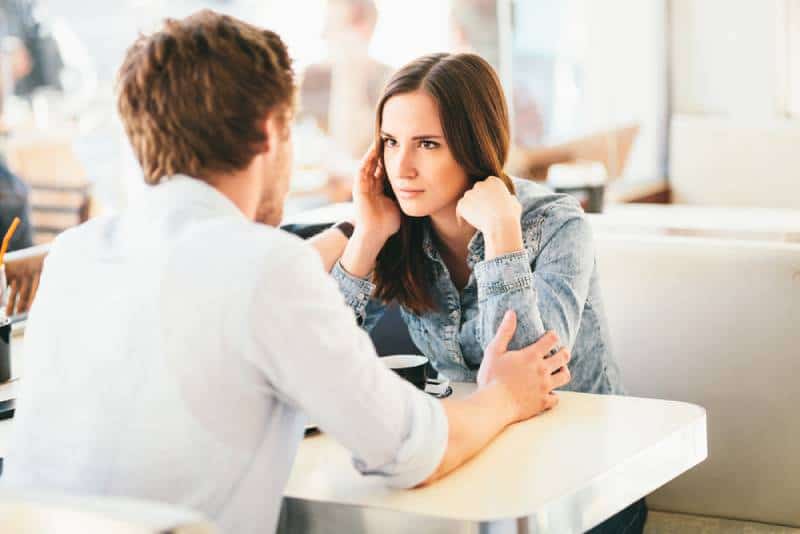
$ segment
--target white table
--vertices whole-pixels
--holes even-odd
[[[706,415],[704,408],[680,402],[562,392],[560,405],[550,412],[508,428],[481,453],[449,476],[424,488],[413,490],[389,490],[377,477],[361,477],[352,466],[349,452],[324,433],[302,441],[285,494],[280,532],[382,532],[451,533],[482,532],[582,532],[604,520],[707,458]],[[13,339],[14,375],[21,373],[23,337]],[[0,421],[0,457],[3,451],[14,420]],[[0,400],[13,395],[18,381],[0,387]],[[474,384],[453,384],[456,396],[469,394]]]
[[[280,531],[325,532],[555,532],[559,533],[582,532],[596,525],[707,458],[706,410],[687,403],[627,397],[607,396],[563,392],[558,408],[531,420],[509,427],[491,445],[453,474],[427,487],[408,491],[388,490],[377,477],[361,477],[352,467],[349,453],[325,433],[303,440],[286,491]],[[456,384],[456,395],[465,395],[475,387],[471,384]]]

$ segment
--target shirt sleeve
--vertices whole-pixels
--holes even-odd
[[[388,484],[398,487],[414,487],[432,474],[441,462],[447,443],[448,423],[440,402],[420,391],[384,366],[376,354],[368,335],[358,327],[331,277],[325,273],[318,255],[304,244],[297,244],[277,265],[273,260],[253,295],[250,317],[253,344],[249,352],[252,362],[261,369],[270,389],[282,399],[302,409],[310,419],[352,451],[356,468],[364,474],[385,476]]]

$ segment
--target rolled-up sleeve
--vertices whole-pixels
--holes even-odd
[[[387,368],[377,356],[368,335],[354,323],[351,312],[343,304],[335,283],[324,271],[317,254],[303,249],[283,263],[283,267],[265,272],[263,284],[253,297],[252,311],[249,315],[255,339],[250,358],[263,372],[267,385],[279,398],[302,409],[310,418],[352,452],[354,466],[364,474],[386,477],[387,484],[396,487],[413,487],[428,478],[436,469],[444,456],[448,434],[447,418],[440,401],[425,394]]]
[[[448,434],[448,422],[440,402],[432,398],[421,398],[414,394],[412,400],[407,406],[405,426],[408,430],[403,440],[403,444],[389,463],[382,465],[370,465],[362,459],[354,458],[354,465],[362,474],[386,476],[389,486],[400,488],[411,488],[426,480],[436,469],[441,462],[446,450]]]
[[[478,291],[479,302],[482,302],[494,297],[513,291],[527,289],[533,286],[533,276],[527,251],[521,250],[496,257],[492,259],[479,262],[474,269]]]

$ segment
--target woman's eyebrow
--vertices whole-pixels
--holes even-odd
[[[412,140],[428,139],[441,138],[444,136],[436,134],[428,134],[426,135],[417,135],[412,137]],[[394,136],[382,130],[381,129],[380,135],[386,137],[394,138]]]

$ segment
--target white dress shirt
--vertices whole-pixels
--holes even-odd
[[[58,237],[50,252],[27,329],[25,365],[12,442],[1,481],[8,486],[146,498],[187,506],[202,512],[228,532],[271,532],[276,527],[281,497],[304,427],[304,413],[353,452],[356,467],[364,473],[385,476],[390,484],[408,488],[427,478],[440,463],[447,443],[447,421],[440,404],[384,368],[313,248],[291,234],[249,221],[228,198],[203,182],[183,175],[147,190],[122,216],[93,220]]]

